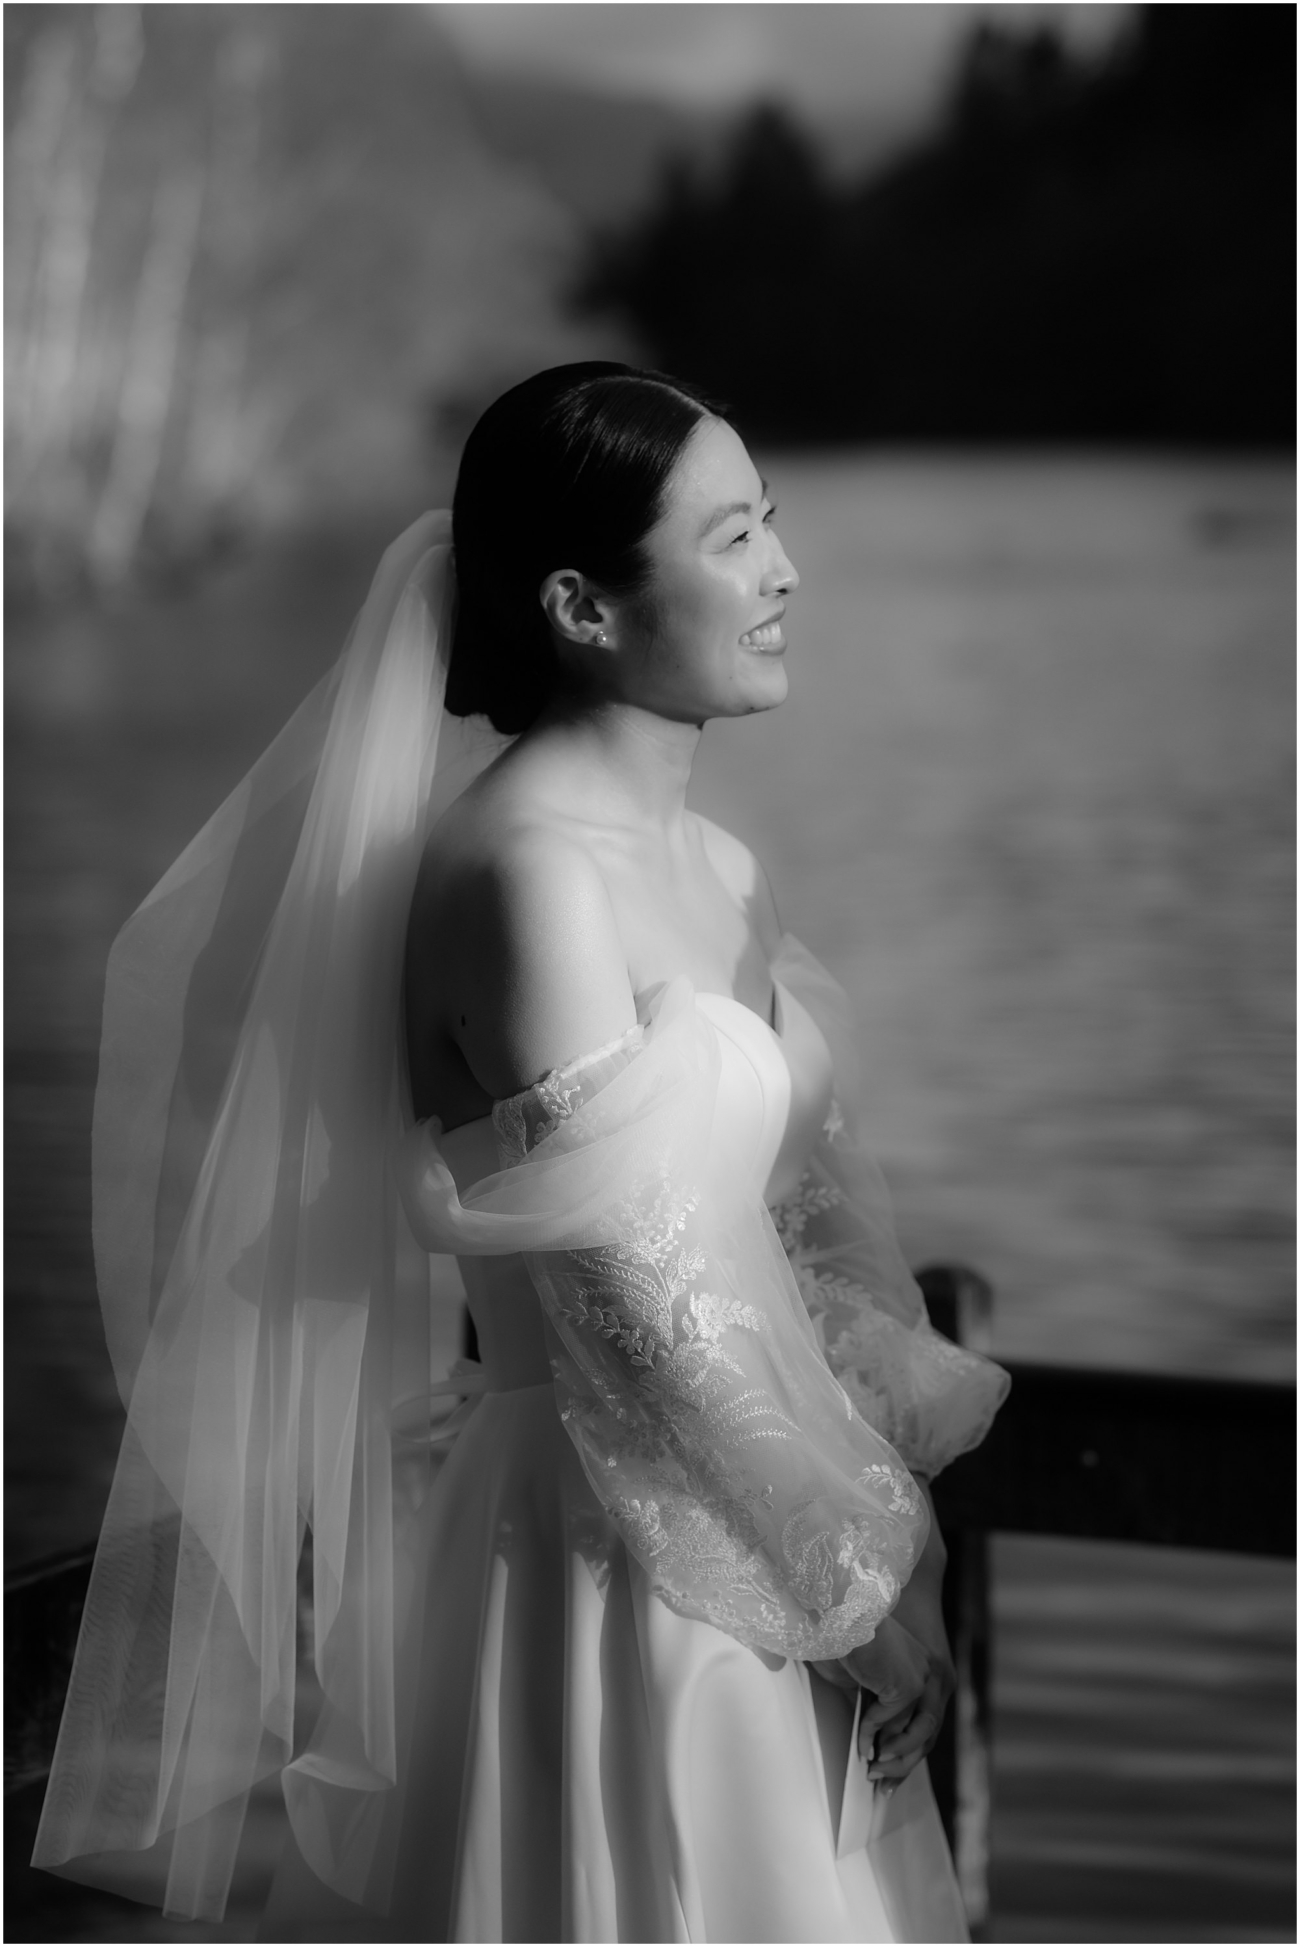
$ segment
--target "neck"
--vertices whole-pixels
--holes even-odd
[[[670,837],[680,831],[684,819],[686,794],[701,733],[701,725],[670,720],[624,701],[608,699],[593,703],[559,697],[547,708],[527,736],[536,747],[563,746],[565,753],[566,796],[582,801],[584,813],[601,822],[624,822],[641,828],[652,827]]]

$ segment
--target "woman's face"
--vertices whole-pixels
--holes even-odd
[[[643,543],[653,571],[647,592],[620,610],[617,622],[620,645],[628,649],[626,698],[672,720],[701,723],[711,717],[741,715],[774,707],[787,696],[782,619],[786,595],[799,581],[772,526],[773,505],[741,439],[725,421],[708,420],[693,435],[670,480],[664,514]]]

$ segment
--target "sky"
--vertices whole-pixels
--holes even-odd
[[[1079,51],[1105,48],[1134,9],[1116,5],[791,4],[603,4],[500,4],[442,4],[432,9],[468,64],[487,73],[526,74],[610,93],[649,96],[684,107],[725,107],[758,95],[782,99],[806,115],[859,113],[893,121],[926,119],[941,97],[953,57],[978,16],[1022,27],[1046,19]]]

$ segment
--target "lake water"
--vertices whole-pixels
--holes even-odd
[[[1292,1159],[1294,486],[1284,467],[1073,459],[772,461],[781,533],[804,579],[791,605],[790,702],[768,720],[706,731],[699,798],[741,828],[767,861],[785,921],[832,964],[858,1007],[871,1092],[870,1118],[912,1259],[957,1256],[984,1268],[997,1287],[996,1342],[1010,1356],[1279,1378],[1293,1373]]]
[[[1292,924],[1294,485],[1285,465],[1080,457],[780,457],[765,462],[802,585],[790,606],[790,703],[766,719],[707,730],[694,800],[746,836],[767,864],[784,920],[847,985],[861,1023],[874,1139],[891,1181],[909,1257],[973,1262],[996,1285],[995,1344],[1006,1356],[1278,1379],[1292,1376]],[[102,611],[13,618],[8,633],[7,885],[8,1559],[28,1561],[94,1536],[121,1424],[97,1322],[88,1245],[88,1133],[103,964],[113,933],[336,652],[385,537],[379,532],[304,544],[231,565],[199,587]],[[1290,1576],[1277,1565],[1010,1541],[999,1543],[995,1895],[1006,1939],[1288,1939]],[[1187,1812],[1171,1779],[1216,1779],[1209,1823]],[[1100,1884],[1123,1887],[1108,1919]],[[1098,1663],[1108,1616],[1119,1636]]]

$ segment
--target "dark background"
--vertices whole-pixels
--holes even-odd
[[[1025,36],[995,22],[977,25],[962,52],[940,128],[861,180],[831,181],[812,137],[776,105],[755,110],[713,168],[672,167],[654,206],[627,229],[602,234],[581,291],[641,330],[666,368],[687,370],[732,401],[743,423],[764,440],[1112,441],[1288,447],[1294,439],[1294,19],[1284,7],[1154,7],[1142,11],[1101,62],[1072,56],[1047,25]]]

